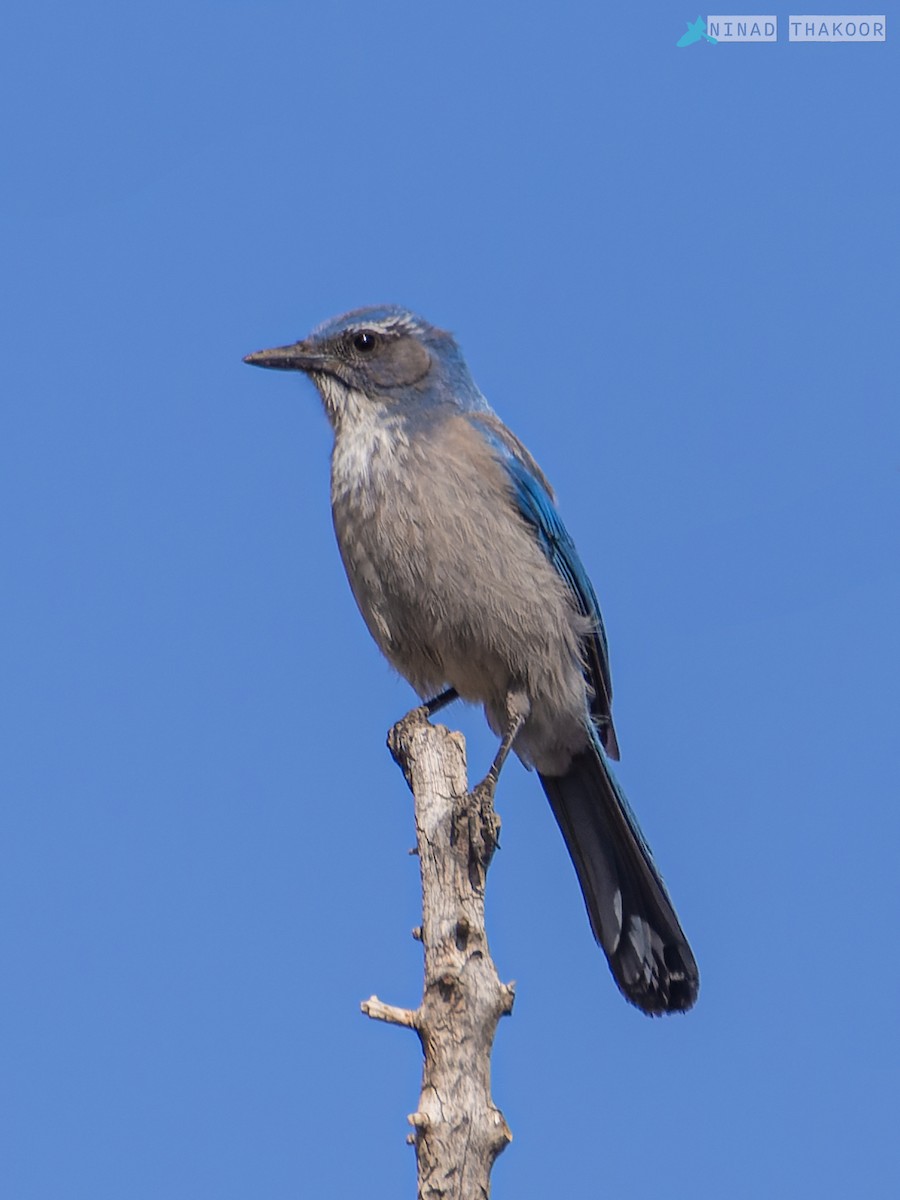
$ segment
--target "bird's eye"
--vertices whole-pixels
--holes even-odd
[[[368,353],[375,349],[377,340],[376,335],[369,331],[362,331],[354,335],[352,340],[354,348],[361,353]]]

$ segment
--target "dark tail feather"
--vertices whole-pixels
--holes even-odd
[[[697,965],[665,887],[627,801],[599,747],[592,747],[576,756],[565,776],[540,776],[577,873],[594,935],[606,954],[614,979],[628,1000],[649,1015],[690,1010],[698,995],[699,979]]]

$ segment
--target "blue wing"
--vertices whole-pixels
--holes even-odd
[[[625,996],[647,1014],[689,1010],[698,996],[699,978],[697,965],[667,891],[634,814],[606,759],[620,757],[610,711],[612,693],[606,636],[596,596],[574,544],[556,510],[552,489],[529,453],[492,412],[469,415],[489,441],[508,474],[512,494],[523,517],[533,529],[547,557],[570,590],[579,611],[591,620],[591,631],[584,642],[585,673],[592,690],[591,716],[596,732],[590,745],[574,756],[564,776],[539,775],[574,864],[595,937],[606,953],[614,978]]]
[[[515,499],[522,516],[534,528],[545,554],[569,588],[579,611],[591,621],[591,631],[585,643],[585,672],[592,691],[591,715],[606,753],[614,760],[620,758],[611,712],[612,689],[607,640],[598,599],[572,539],[560,518],[554,503],[552,489],[528,451],[494,414],[479,414],[470,417],[492,444],[509,475]]]

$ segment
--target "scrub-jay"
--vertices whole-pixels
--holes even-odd
[[[400,307],[359,309],[324,323],[304,341],[247,355],[248,364],[308,373],[320,394],[334,433],[331,486],[334,527],[348,579],[365,622],[384,655],[424,699],[444,690],[431,710],[454,697],[481,704],[501,746],[483,785],[492,789],[509,749],[537,770],[575,866],[592,928],[624,996],[647,1014],[689,1010],[698,995],[698,968],[645,839],[608,762],[619,754],[611,713],[611,681],[605,632],[595,592],[555,505],[552,489],[531,454],[494,413],[472,379],[454,337]]]

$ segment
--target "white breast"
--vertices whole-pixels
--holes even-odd
[[[374,507],[377,492],[383,485],[387,477],[397,476],[402,469],[402,459],[409,446],[409,441],[399,419],[360,394],[354,394],[353,399],[356,411],[338,419],[335,428],[335,441],[332,456],[332,503],[343,497],[353,496],[355,505],[364,509]]]

